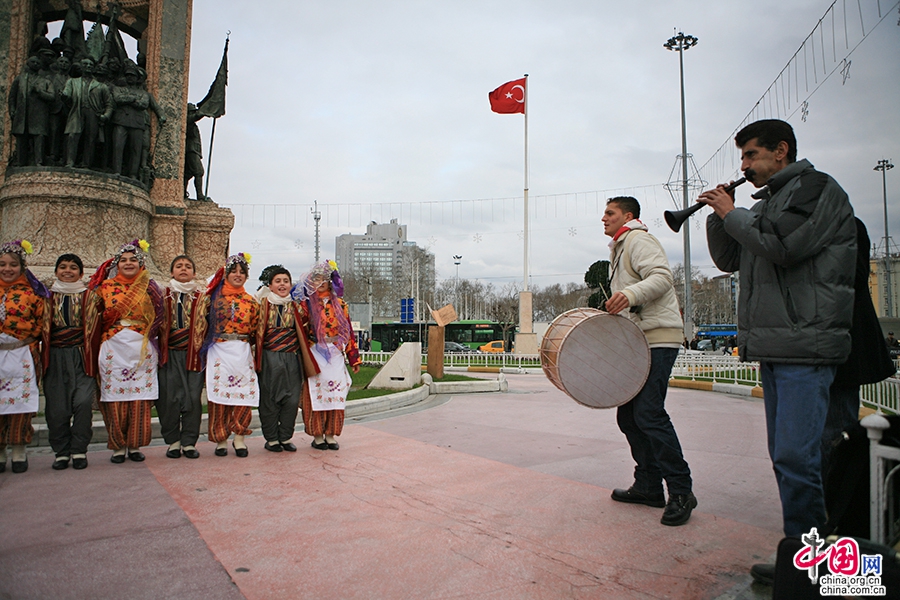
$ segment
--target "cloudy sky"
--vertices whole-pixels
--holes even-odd
[[[336,235],[365,232],[366,222],[396,220],[408,226],[409,238],[434,253],[439,278],[454,277],[453,254],[463,255],[459,276],[501,285],[523,278],[524,117],[491,113],[486,94],[504,82],[529,74],[528,132],[532,286],[581,280],[590,263],[609,255],[600,220],[605,198],[625,193],[639,198],[644,208],[643,219],[663,242],[673,264],[682,262],[682,237],[665,228],[661,213],[674,205],[664,188],[681,149],[678,55],[662,46],[678,30],[699,38],[699,44],[684,54],[688,151],[710,185],[729,180],[740,164],[729,140],[745,118],[782,117],[797,131],[799,154],[842,183],[874,241],[884,236],[881,174],[872,170],[880,158],[900,160],[900,33],[898,3],[892,0],[837,0],[794,0],[720,1],[674,0],[629,3],[606,0],[458,0],[444,3],[408,0],[304,2],[269,0],[253,13],[246,3],[194,0],[190,101],[200,101],[216,73],[226,33],[231,31],[227,114],[218,120],[208,194],[237,215],[231,248],[254,254],[253,277],[267,264],[278,262],[302,272],[314,259],[313,201],[321,213],[321,256],[332,257]],[[900,171],[887,173],[891,235],[900,243]],[[717,273],[709,258],[700,218],[691,228],[693,264],[709,275]],[[749,205],[750,185],[737,191],[738,204]],[[207,155],[210,123],[201,121]]]

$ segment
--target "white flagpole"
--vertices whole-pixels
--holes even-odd
[[[525,161],[524,168],[524,276],[523,291],[528,291],[529,273],[528,274],[529,244],[529,217],[528,194],[529,189],[528,176],[528,87],[527,80],[528,74],[525,74],[525,84],[524,101],[525,105],[524,130],[525,134],[524,139],[524,157]]]

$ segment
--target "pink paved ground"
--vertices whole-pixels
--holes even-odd
[[[147,448],[147,462],[110,465],[107,451],[91,451],[88,471],[51,471],[51,455],[33,454],[28,474],[0,474],[0,598],[368,598],[733,598],[732,590],[746,588],[748,565],[770,557],[780,536],[780,516],[771,467],[766,456],[761,402],[687,390],[671,390],[668,405],[694,475],[694,486],[700,505],[687,525],[674,528],[660,526],[661,509],[613,503],[608,490],[630,484],[632,462],[612,411],[587,410],[560,394],[540,375],[511,376],[511,394],[464,394],[429,410],[364,424],[347,423],[338,452],[312,450],[307,435],[296,434],[297,454],[265,452],[261,437],[249,438],[250,458],[213,457],[211,443],[200,443],[201,460],[165,459],[163,446]]]

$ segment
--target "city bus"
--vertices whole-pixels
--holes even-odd
[[[445,342],[455,342],[467,346],[474,352],[481,346],[494,340],[503,339],[504,334],[502,325],[496,321],[482,320],[463,320],[448,324],[445,328]],[[409,341],[427,343],[427,327],[434,323],[407,323],[392,322],[388,323],[373,323],[372,328],[373,352],[377,342],[381,347],[381,351],[392,352],[403,342]],[[513,336],[515,332],[515,326],[507,326],[506,337]]]

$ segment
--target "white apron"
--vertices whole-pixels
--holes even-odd
[[[320,348],[316,344],[311,348],[321,372],[308,378],[310,390],[312,408],[314,412],[333,410],[344,410],[346,399],[350,389],[352,380],[346,367],[342,351],[335,344],[327,344],[326,348],[330,353],[330,362],[323,356]]]
[[[39,395],[35,367],[29,347],[25,346],[16,349],[0,351],[0,414],[10,414],[33,413],[37,412],[39,407]],[[19,342],[17,338],[4,333],[0,333],[0,343],[5,344]]]
[[[158,376],[158,355],[152,344],[148,343],[148,355],[143,361],[139,360],[143,338],[141,334],[129,328],[125,328],[100,345],[99,356],[100,402],[109,402],[143,400],[157,400],[159,395]]]
[[[207,357],[206,384],[208,400],[218,404],[259,407],[259,387],[249,342],[240,340],[228,340],[214,343],[209,349]]]

